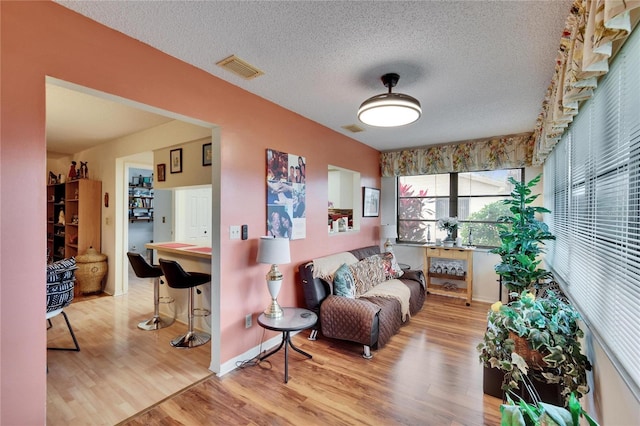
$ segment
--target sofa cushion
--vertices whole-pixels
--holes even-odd
[[[391,252],[386,252],[379,255],[382,259],[386,278],[388,280],[400,278],[404,273],[398,264],[394,254]]]
[[[368,257],[354,264],[349,266],[354,278],[357,298],[365,293],[371,288],[386,280],[385,278],[384,268],[380,256],[374,256]]]
[[[334,274],[334,279],[333,283],[334,293],[337,296],[341,296],[351,298],[355,298],[355,283],[353,275],[350,268],[347,264],[342,264]]]

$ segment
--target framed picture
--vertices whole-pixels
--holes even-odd
[[[174,149],[170,151],[170,173],[181,173],[182,171],[182,148],[178,148],[180,149]]]
[[[202,149],[202,165],[204,166],[208,166],[212,165],[212,144],[210,143],[206,143],[208,144],[203,144]]]
[[[165,181],[166,179],[166,164],[162,163],[157,165],[157,177],[158,181]]]
[[[363,217],[379,217],[380,190],[375,188],[363,187]]]

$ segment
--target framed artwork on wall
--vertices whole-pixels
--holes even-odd
[[[379,215],[380,189],[367,187],[363,187],[363,217],[378,217]]]
[[[204,166],[208,166],[212,165],[212,144],[210,143],[206,143],[208,144],[203,144],[202,149],[202,165]]]
[[[157,165],[157,177],[158,181],[165,181],[166,179],[166,164],[162,163]]]
[[[181,173],[182,171],[182,148],[178,148],[180,149],[174,149],[170,151],[170,173]]]

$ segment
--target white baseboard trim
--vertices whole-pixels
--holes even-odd
[[[232,359],[224,363],[220,367],[220,371],[216,375],[220,377],[236,369],[238,364],[248,360],[252,359],[262,352],[261,351],[266,352],[278,345],[282,342],[282,334],[279,334],[252,348]],[[297,331],[295,332],[291,332],[290,335],[293,336],[301,331]],[[214,370],[210,367],[213,372]]]

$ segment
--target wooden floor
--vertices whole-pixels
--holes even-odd
[[[294,345],[314,355],[311,361],[290,350],[289,383],[283,384],[284,359],[282,350],[261,364],[238,369],[219,378],[209,372],[210,350],[208,346],[187,350],[171,348],[168,341],[187,327],[178,323],[166,329],[150,332],[139,331],[135,324],[149,317],[152,309],[152,286],[147,282],[135,284],[132,280],[128,296],[91,298],[73,304],[66,309],[80,343],[81,352],[48,351],[47,425],[453,425],[499,425],[499,400],[482,394],[482,371],[475,348],[485,328],[488,305],[476,302],[467,308],[462,300],[430,295],[422,311],[410,320],[391,341],[370,360],[361,358],[361,346],[320,337],[316,342],[307,340],[309,333],[305,331],[293,337]],[[48,331],[49,346],[71,344],[62,316],[54,318],[54,327]]]
[[[360,358],[361,346],[322,338],[313,342],[306,339],[308,332],[303,332],[293,337],[294,345],[314,355],[311,361],[290,350],[289,383],[283,384],[284,356],[281,351],[258,365],[238,369],[220,378],[212,376],[121,424],[130,426],[145,425],[443,425],[498,425],[500,400],[482,394],[482,371],[475,348],[484,333],[489,305],[475,302],[467,308],[462,301],[439,296],[429,296],[424,309],[404,326],[385,348],[375,352],[372,361]]]
[[[171,347],[169,341],[186,330],[186,325],[179,323],[157,331],[142,331],[136,327],[139,322],[151,318],[153,310],[153,288],[150,282],[130,278],[128,295],[117,297],[88,297],[80,298],[65,309],[80,345],[80,352],[57,351],[47,350],[47,425],[112,425],[140,412],[169,396],[212,374],[208,368],[210,364],[210,346],[206,346],[185,350]],[[48,346],[69,347],[73,344],[62,315],[52,318],[53,326],[48,332]]]

